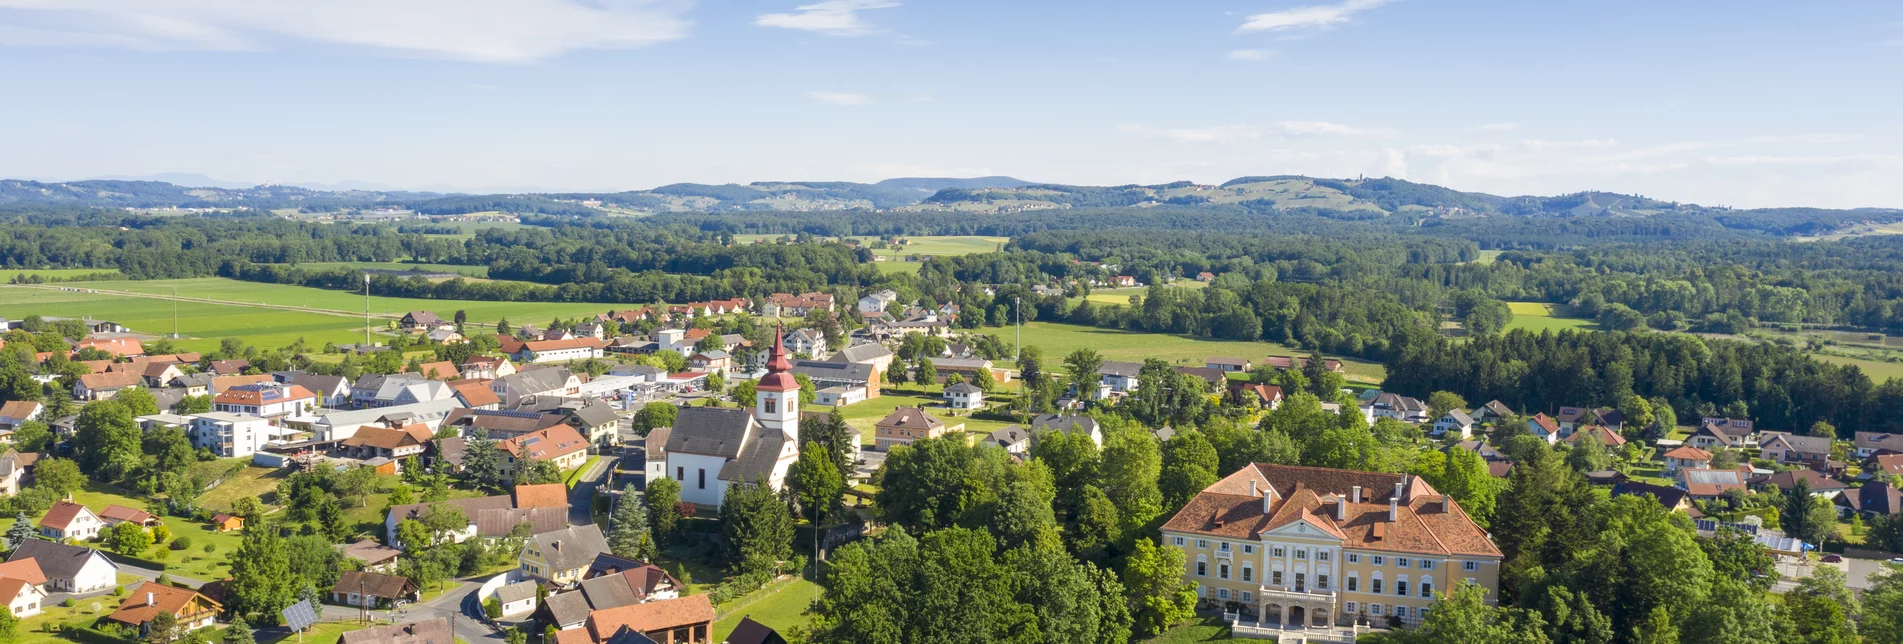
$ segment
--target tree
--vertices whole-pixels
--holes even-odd
[[[107,532],[104,543],[110,549],[123,555],[130,555],[135,556],[143,553],[152,546],[152,537],[143,526],[130,522],[122,522],[112,526]]]
[[[706,382],[708,391],[717,393],[725,391],[725,380],[719,371],[708,373]]]
[[[1835,530],[1835,513],[1827,502],[1811,493],[1811,488],[1807,479],[1799,477],[1787,493],[1779,513],[1780,526],[1786,534],[1811,544],[1821,547],[1824,540]]]
[[[1593,432],[1584,432],[1576,435],[1573,446],[1567,455],[1567,464],[1579,472],[1588,472],[1609,469],[1612,461],[1597,433]]]
[[[158,611],[146,626],[146,641],[155,644],[170,644],[180,640],[181,627],[175,615],[168,611]]]
[[[1445,391],[1438,391],[1431,393],[1427,401],[1430,412],[1430,418],[1438,420],[1453,410],[1466,410],[1468,406],[1467,401],[1456,393]]]
[[[1781,641],[1779,635],[1787,631],[1783,618],[1767,601],[1764,594],[1747,588],[1738,580],[1717,578],[1705,600],[1693,605],[1680,628],[1681,641],[1694,644],[1738,644]]]
[[[518,470],[514,481],[517,485],[525,484],[544,484],[561,483],[563,479],[562,471],[553,461],[528,457],[526,454],[518,459],[516,465]]]
[[[654,550],[654,541],[649,533],[648,522],[648,510],[643,499],[632,484],[625,486],[612,511],[608,540],[611,551],[617,556],[638,561],[651,561],[656,554]]]
[[[496,324],[495,328],[498,335],[510,335],[514,329],[506,318],[500,318]]]
[[[937,371],[931,359],[930,358],[921,356],[918,360],[916,370],[917,380],[922,387],[928,388],[937,381]]]
[[[22,452],[28,452],[47,453],[54,441],[54,437],[49,426],[45,423],[36,420],[24,423],[15,432],[12,438],[15,446]]]
[[[34,487],[47,490],[60,497],[79,490],[85,485],[85,479],[78,464],[71,460],[48,457],[41,460],[34,468],[35,480]]]
[[[972,461],[972,450],[961,437],[918,439],[911,444],[894,447],[887,455],[882,482],[876,500],[885,521],[921,533],[952,526],[963,516],[973,495],[974,482],[967,477]],[[1053,468],[1058,475],[1060,495],[1063,488],[1062,474]]]
[[[1485,601],[1486,589],[1470,583],[1464,583],[1453,592],[1438,602],[1431,613],[1417,628],[1393,630],[1364,636],[1361,641],[1377,644],[1437,644],[1455,642],[1466,644],[1545,644],[1550,641],[1545,634],[1545,624],[1537,612],[1522,609],[1488,605]]]
[[[308,602],[318,620],[322,621],[323,607],[322,597],[317,591],[314,584],[308,579],[304,579],[296,597],[298,602]]]
[[[1072,383],[1077,387],[1079,397],[1083,399],[1093,398],[1101,379],[1102,357],[1096,350],[1085,348],[1071,352],[1065,359],[1066,368]]]
[[[996,389],[997,382],[990,369],[978,369],[975,373],[972,384],[987,394],[991,393]]]
[[[25,512],[19,512],[12,526],[7,530],[6,535],[7,550],[11,551],[17,548],[28,539],[34,538],[38,534],[38,530],[27,517]]]
[[[470,427],[467,431],[464,461],[464,470],[478,488],[498,489],[503,478],[502,465],[495,441],[488,439],[486,428],[478,427]]]
[[[1844,571],[1833,566],[1817,566],[1813,572],[1798,582],[1797,587],[1784,595],[1784,608],[1793,629],[1801,642],[1814,643],[1854,643],[1860,641],[1850,618],[1859,612],[1858,602],[1846,587],[1847,576]]]
[[[1117,506],[1095,485],[1084,487],[1066,534],[1069,547],[1080,559],[1100,563],[1106,560],[1111,547],[1123,538],[1122,526]]]
[[[293,601],[295,576],[290,573],[288,552],[284,541],[275,530],[246,530],[242,543],[228,555],[231,580],[231,591],[227,604],[233,615],[256,615],[270,620]]]
[[[1452,496],[1464,511],[1482,527],[1490,525],[1496,506],[1497,485],[1488,470],[1485,461],[1475,452],[1457,447],[1447,451],[1440,472],[1426,474],[1429,482],[1437,489]]]
[[[1720,527],[1713,537],[1698,540],[1699,545],[1712,565],[1715,577],[1736,580],[1746,584],[1758,592],[1768,592],[1777,578],[1774,559],[1760,548],[1753,537],[1741,531],[1727,527]]]
[[[1009,549],[1045,539],[1058,532],[1053,507],[1056,491],[1050,470],[1042,463],[1034,460],[1009,470],[1007,475],[1010,480],[1000,493],[990,529],[1000,541],[1001,547]]]
[[[78,460],[84,471],[101,481],[119,481],[141,465],[141,440],[143,435],[129,410],[113,399],[85,404],[76,420],[76,435],[74,441]]]
[[[1041,633],[1045,642],[1075,642],[1095,644],[1124,644],[1130,640],[1130,614],[1123,600],[1124,590],[1114,576],[1092,564],[1073,561],[1063,549],[1049,540],[1020,545],[1008,550],[1001,560],[1016,604],[1030,608],[1035,614],[1036,630]]]
[[[637,432],[644,436],[654,428],[665,427],[671,427],[676,420],[679,410],[674,404],[662,401],[646,403],[634,416],[632,425]],[[741,402],[743,406],[750,409],[753,405],[751,400]],[[746,382],[741,386],[747,386]]]
[[[1163,465],[1158,484],[1166,514],[1178,509],[1203,490],[1218,480],[1217,471],[1220,465],[1219,457],[1215,448],[1200,431],[1186,429],[1180,431],[1163,445]]]
[[[159,412],[156,399],[150,391],[143,387],[129,387],[121,390],[112,397],[112,401],[121,405],[135,417],[155,414]]]
[[[817,442],[803,442],[798,461],[792,466],[787,482],[794,491],[801,507],[801,517],[812,520],[816,527],[835,513],[839,505],[845,483],[833,454],[828,447]]]
[[[1041,385],[1045,375],[1042,368],[1043,357],[1041,348],[1036,346],[1025,346],[1019,348],[1019,354],[1016,365],[1019,371],[1019,377],[1026,388],[1033,388]]]
[[[1123,585],[1129,594],[1130,610],[1133,618],[1132,631],[1139,638],[1152,637],[1193,615],[1196,598],[1196,583],[1184,581],[1185,554],[1174,547],[1157,545],[1147,538],[1136,540],[1123,574]]]
[[[681,487],[680,482],[670,478],[662,478],[648,482],[646,498],[649,514],[649,525],[659,546],[669,545],[681,518],[678,508]]]
[[[1108,431],[1102,451],[1099,480],[1105,495],[1116,505],[1120,531],[1126,539],[1134,538],[1163,514],[1163,499],[1158,487],[1162,459],[1158,442],[1147,432],[1137,428],[1124,428]]]
[[[13,615],[12,611],[9,610],[5,611],[0,611],[0,642],[12,643],[18,640],[20,620]]]
[[[237,615],[232,618],[221,639],[221,644],[256,644],[250,627],[243,615]]]
[[[1862,631],[1868,644],[1903,644],[1903,567],[1887,566],[1868,578],[1871,586],[1862,594]]]
[[[1811,425],[1809,429],[1808,436],[1827,438],[1834,440],[1837,436],[1837,431],[1835,427],[1826,421],[1818,420]]]
[[[834,552],[828,574],[821,580],[826,589],[816,608],[816,628],[811,641],[821,644],[873,642],[904,644],[979,644],[998,641],[1024,641],[1039,629],[1037,611],[1014,600],[1015,571],[995,560],[996,544],[985,531],[953,527],[914,538],[897,525],[880,538],[858,541]]]
[[[736,482],[728,486],[721,507],[721,524],[726,543],[727,560],[732,569],[742,574],[778,571],[780,563],[792,557],[791,543],[794,529],[793,517],[771,488],[762,481]]]

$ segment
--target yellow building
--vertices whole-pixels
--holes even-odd
[[[1429,613],[1439,597],[1466,581],[1488,589],[1488,603],[1496,601],[1501,554],[1487,534],[1451,499],[1415,476],[1257,463],[1247,467],[1206,488],[1161,528],[1163,540],[1186,553],[1185,579],[1199,583],[1200,605],[1238,614],[1242,620],[1270,626],[1408,626],[1417,624]]]

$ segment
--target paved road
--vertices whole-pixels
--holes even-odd
[[[169,580],[195,589],[201,587],[205,582],[197,579],[164,573],[160,571],[115,562],[120,572],[148,580],[155,580],[162,574],[168,574]],[[44,604],[49,605],[56,605],[69,598],[79,601],[111,594],[112,586],[102,590],[85,593],[53,592],[48,594]],[[116,605],[120,598],[110,598],[112,601],[102,601],[102,604]]]
[[[612,453],[602,455],[592,468],[579,477],[575,486],[570,490],[568,499],[570,507],[569,523],[573,525],[586,525],[594,523],[591,510],[597,489],[620,457]]]
[[[368,610],[368,616],[373,624],[410,623],[451,617],[457,637],[468,642],[504,642],[502,634],[480,619],[480,607],[473,596],[485,577],[456,581],[456,586],[437,598],[419,605],[406,606],[398,610]],[[326,605],[321,620],[325,622],[359,622],[365,616],[361,610],[349,607]],[[268,636],[285,634],[282,628],[273,627],[256,630],[256,638],[262,640]]]

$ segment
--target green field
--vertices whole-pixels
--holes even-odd
[[[763,588],[717,608],[719,617],[714,625],[713,641],[725,641],[743,617],[748,617],[783,634],[793,627],[809,624],[812,618],[805,614],[820,587],[802,577],[774,582]]]
[[[1095,304],[1102,304],[1128,306],[1131,304],[1130,297],[1146,295],[1148,291],[1148,286],[1092,290],[1085,299]],[[1206,288],[1209,284],[1193,280],[1179,280],[1168,285],[1175,288],[1186,288],[1195,289]]]
[[[1218,644],[1254,642],[1261,642],[1266,640],[1242,638],[1232,636],[1229,626],[1218,617],[1199,617],[1190,623],[1171,629],[1152,639],[1143,640],[1144,644]]]
[[[944,421],[949,426],[964,424],[966,431],[983,435],[1012,424],[1004,421],[974,419],[964,415],[952,416],[949,409],[944,406],[940,391],[942,387],[934,385],[929,391],[922,390],[916,385],[882,387],[880,397],[843,407],[841,411],[848,424],[862,432],[862,443],[869,446],[874,443],[875,424],[899,407],[921,407],[927,413]],[[823,406],[815,409],[830,409]]]
[[[1136,362],[1155,357],[1180,366],[1203,366],[1206,359],[1213,356],[1238,357],[1258,361],[1267,356],[1306,356],[1306,352],[1275,343],[1219,340],[1101,328],[1041,321],[1025,323],[1023,338],[1024,345],[1041,347],[1048,363],[1061,367],[1062,357],[1080,348],[1096,349],[1107,360]],[[1385,378],[1385,367],[1379,363],[1343,358],[1344,365],[1351,379],[1377,383]],[[1006,342],[1012,342],[1016,334],[1012,327],[984,331]]]
[[[1565,311],[1565,306],[1536,302],[1508,302],[1514,316],[1507,330],[1524,329],[1536,333],[1548,330],[1556,332],[1567,329],[1598,330],[1597,324],[1591,320],[1560,316]]]
[[[0,283],[8,282],[17,275],[25,274],[36,275],[46,278],[69,278],[101,273],[109,273],[116,274],[120,272],[115,268],[99,268],[97,269],[0,269]]]
[[[181,297],[213,300],[217,303],[180,301],[177,306],[179,331],[189,338],[178,343],[185,351],[214,349],[223,337],[239,337],[254,345],[268,347],[287,345],[300,338],[318,347],[327,342],[346,343],[363,341],[362,294],[297,286],[247,282],[221,278],[75,283],[66,287],[167,296],[175,292]],[[91,293],[42,288],[0,286],[0,316],[16,318],[33,314],[104,319],[122,323],[139,333],[164,334],[172,332],[174,301],[105,292]],[[552,317],[574,318],[639,304],[504,302],[396,298],[371,296],[369,304],[378,329],[409,310],[431,310],[448,320],[456,310],[465,310],[472,324],[489,325],[505,317],[515,326],[527,322],[544,325]]]
[[[413,271],[450,273],[485,279],[488,274],[487,266],[476,266],[399,262],[312,262],[297,265],[302,268],[319,269],[346,267],[364,269],[378,269],[402,271]]]
[[[961,255],[996,251],[1010,239],[1006,237],[962,236],[919,236],[901,238],[911,242],[902,247],[878,249],[870,247],[875,237],[854,237],[876,256],[887,259],[878,263],[879,270],[889,273],[917,273],[922,263],[902,261],[907,257],[914,255]],[[735,236],[735,243],[751,243],[758,240],[772,241],[786,235],[747,234]]]
[[[1813,357],[1819,360],[1837,364],[1854,365],[1860,368],[1862,372],[1873,380],[1879,382],[1893,378],[1903,378],[1903,363],[1860,359],[1828,354],[1812,353]]]

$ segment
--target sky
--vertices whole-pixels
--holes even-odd
[[[1035,181],[1095,185],[1215,182],[1248,175],[1387,176],[1503,195],[1610,191],[1684,202],[1732,206],[1903,207],[1903,4],[1894,1],[1546,2],[1475,0],[1013,0],[305,0],[0,0],[0,177],[54,180],[192,173],[223,181],[452,191],[637,190],[670,183],[1004,175]]]

